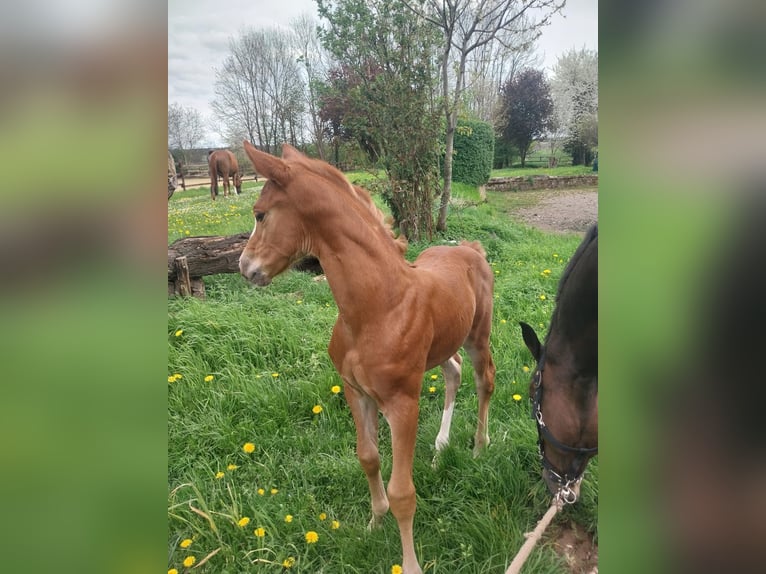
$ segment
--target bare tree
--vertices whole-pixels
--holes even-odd
[[[172,149],[180,150],[184,165],[188,164],[188,151],[198,146],[205,135],[205,124],[201,113],[193,107],[184,107],[177,103],[174,103],[168,106],[168,146]]]
[[[508,30],[500,30],[495,40],[477,49],[466,61],[465,96],[465,104],[472,115],[497,127],[502,106],[500,93],[503,85],[512,80],[517,73],[526,68],[539,68],[543,60],[536,50],[535,44],[537,36],[522,23],[519,32]]]
[[[444,185],[441,198],[437,230],[446,230],[447,209],[451,195],[452,156],[459,109],[465,87],[465,73],[468,59],[472,53],[495,40],[503,30],[513,34],[525,34],[532,42],[538,38],[543,26],[549,23],[551,16],[563,8],[566,0],[403,0],[410,10],[437,28],[443,36],[443,48],[439,58],[441,70],[442,98],[443,111],[446,121],[445,159],[443,171]]]
[[[294,32],[294,42],[299,54],[298,61],[302,66],[304,76],[305,93],[304,97],[308,112],[308,127],[316,146],[320,159],[325,160],[324,135],[327,130],[326,122],[322,121],[318,107],[319,96],[318,91],[318,86],[325,77],[328,69],[327,62],[328,58],[322,45],[317,32],[318,22],[308,15],[304,14],[292,22],[292,28]]]
[[[275,152],[278,144],[287,141],[296,146],[302,137],[302,116],[304,108],[303,81],[291,47],[291,37],[289,33],[278,30],[254,30],[250,29],[230,41],[230,54],[216,72],[215,92],[216,96],[211,105],[224,127],[224,137],[230,140],[243,135],[252,142],[270,152]]]

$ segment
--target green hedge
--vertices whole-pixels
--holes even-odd
[[[493,165],[495,142],[495,136],[491,124],[482,121],[468,120],[459,120],[454,137],[454,147],[452,181],[460,182],[479,186],[485,184],[489,179]]]

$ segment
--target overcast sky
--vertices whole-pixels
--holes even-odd
[[[229,38],[249,27],[289,27],[291,20],[307,12],[318,20],[315,0],[168,0],[168,103],[176,103],[198,109],[206,119],[213,115],[209,104],[214,96],[214,68],[219,67],[227,55]],[[537,44],[539,55],[544,56],[543,67],[549,69],[554,65],[559,55],[572,48],[598,49],[597,0],[568,0],[563,13],[554,17],[550,26],[545,28]],[[220,146],[219,136],[210,130],[207,142],[203,142],[204,147]]]

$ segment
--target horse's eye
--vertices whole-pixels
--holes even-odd
[[[255,214],[255,218],[257,222],[262,222],[265,216],[265,212],[256,212]]]

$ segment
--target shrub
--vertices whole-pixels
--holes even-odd
[[[452,180],[478,186],[485,184],[489,179],[493,164],[495,149],[495,137],[492,126],[486,122],[471,120],[459,120],[454,139],[454,147]]]

